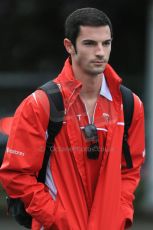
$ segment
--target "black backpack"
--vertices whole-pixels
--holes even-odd
[[[48,129],[48,136],[42,167],[39,173],[39,175],[37,179],[38,181],[44,183],[45,181],[46,170],[48,161],[51,153],[51,149],[53,148],[53,143],[56,136],[59,132],[62,126],[64,115],[64,110],[63,99],[61,93],[57,84],[51,81],[49,82],[48,82],[44,85],[39,88],[39,89],[43,90],[47,94],[51,108]],[[123,152],[125,159],[127,168],[132,168],[133,166],[132,160],[129,147],[127,142],[128,136],[128,130],[130,126],[132,119],[134,107],[134,102],[133,95],[130,89],[126,88],[125,86],[121,85],[120,88],[122,94],[123,100],[124,118],[125,124],[124,128],[123,145]],[[19,199],[13,199],[9,197],[7,198],[8,208],[8,213],[15,218],[16,221],[21,225],[27,228],[31,229],[32,219],[32,218],[25,210],[23,202]]]
[[[59,132],[62,126],[64,115],[64,108],[63,99],[58,86],[54,82],[50,81],[45,84],[38,89],[44,90],[43,91],[47,94],[51,109],[50,112],[49,122],[47,132],[48,130],[48,137],[46,143],[46,147],[42,166],[37,179],[38,181],[44,183],[45,181],[46,171],[47,165],[51,152],[53,148],[53,143],[56,136]],[[31,229],[32,221],[32,217],[25,210],[25,208],[23,202],[19,199],[13,199],[9,197],[7,197],[7,199],[8,213],[21,225],[27,228]]]

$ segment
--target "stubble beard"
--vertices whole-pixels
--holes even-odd
[[[92,77],[96,77],[100,75],[104,72],[105,66],[100,68],[91,67],[85,70],[86,74],[90,75]]]

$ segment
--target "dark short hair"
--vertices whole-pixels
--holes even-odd
[[[67,18],[65,22],[65,37],[71,40],[72,44],[75,46],[76,41],[77,37],[79,34],[80,30],[80,26],[93,26],[95,27],[104,26],[108,25],[110,29],[111,33],[111,37],[113,37],[112,26],[111,22],[107,15],[102,11],[95,8],[80,8],[82,9],[78,9],[70,14]]]

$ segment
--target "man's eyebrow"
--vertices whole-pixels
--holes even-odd
[[[94,42],[92,43],[96,42],[95,43],[99,42],[93,39],[85,39],[81,41],[84,42]],[[104,42],[110,42],[114,39],[110,38],[108,39],[107,39],[103,41],[102,40],[102,44]]]
[[[86,41],[84,42],[88,41],[90,41],[97,42],[95,40],[91,39],[84,39],[83,42]]]
[[[106,40],[106,42],[110,41],[110,42],[114,39],[111,38],[109,39],[104,40],[104,43]]]

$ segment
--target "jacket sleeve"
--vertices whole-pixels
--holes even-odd
[[[52,198],[49,192],[47,187],[42,183],[38,183],[36,177],[42,165],[46,143],[46,132],[48,124],[49,114],[49,103],[45,94],[45,93],[39,90],[34,93],[25,99],[21,104],[16,111],[13,121],[11,131],[8,142],[2,166],[0,170],[0,180],[4,188],[9,196],[13,198],[19,198],[25,203],[26,211],[42,225],[46,228],[52,224],[54,220],[54,213],[56,209],[56,202]]]
[[[121,185],[122,189],[121,200],[122,216],[122,220],[125,224],[125,228],[127,228],[131,226],[133,221],[133,207],[134,193],[137,187],[140,180],[140,173],[141,167],[144,161],[145,153],[145,141],[144,120],[144,112],[143,105],[139,98],[134,94],[134,112],[132,121],[131,125],[129,129],[129,136],[128,141],[132,158],[133,163],[133,167],[132,169],[128,169],[125,167],[122,168],[122,183]],[[126,164],[124,159],[122,157],[122,166]]]

